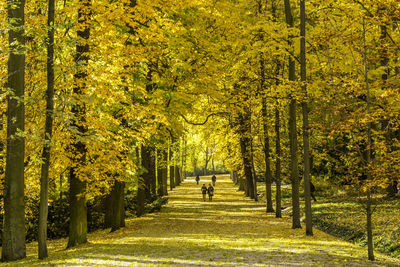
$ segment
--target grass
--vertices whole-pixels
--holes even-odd
[[[200,185],[198,187],[193,178],[189,178],[180,186],[169,193],[169,204],[158,213],[150,214],[143,217],[129,219],[125,228],[112,233],[105,230],[89,233],[89,243],[69,250],[64,250],[67,240],[62,239],[49,242],[50,257],[43,261],[36,259],[36,242],[28,244],[28,258],[17,262],[0,264],[3,266],[130,266],[134,265],[179,266],[299,266],[399,266],[400,261],[378,253],[376,262],[367,262],[365,249],[316,230],[314,237],[306,237],[303,229],[291,229],[291,222],[289,217],[278,219],[272,214],[265,214],[264,201],[257,202],[244,198],[242,192],[238,192],[227,176],[218,176],[213,202],[203,202],[201,198]],[[202,180],[210,179],[202,176]]]
[[[366,246],[366,215],[365,210],[355,195],[346,195],[342,193],[338,196],[336,193],[332,195],[336,190],[321,190],[325,185],[317,185],[317,189],[316,196],[318,201],[312,203],[313,215],[313,223],[314,227],[347,241],[355,243],[362,246]],[[375,200],[373,219],[374,246],[376,250],[393,257],[400,258],[400,202],[399,198],[391,199],[386,198],[381,195],[376,195]],[[290,186],[282,186],[282,205],[287,207],[291,205],[291,192]],[[258,185],[259,192],[265,192],[264,183]],[[304,209],[304,201],[301,197],[302,208]],[[273,194],[275,194],[275,189],[273,186]]]

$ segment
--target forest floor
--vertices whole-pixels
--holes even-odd
[[[96,231],[88,235],[89,243],[65,251],[67,239],[49,241],[49,258],[43,262],[37,259],[36,241],[27,245],[28,258],[17,262],[0,264],[3,266],[128,266],[137,265],[176,266],[331,266],[400,266],[400,261],[377,253],[375,262],[368,262],[366,249],[338,239],[315,229],[313,238],[305,236],[305,229],[291,229],[291,217],[276,219],[273,214],[266,214],[263,202],[256,202],[243,197],[243,192],[238,192],[227,176],[218,176],[215,191],[215,196],[212,202],[203,202],[200,190],[202,183],[209,183],[211,177],[201,177],[200,185],[196,185],[193,178],[186,179],[181,185],[170,192],[168,205],[159,212],[127,220],[127,225],[124,229],[111,233],[107,230]]]

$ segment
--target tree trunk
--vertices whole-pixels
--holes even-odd
[[[138,218],[144,214],[145,206],[145,192],[144,185],[142,179],[139,179],[138,181],[137,198],[137,207],[136,214]]]
[[[168,162],[169,170],[170,186],[170,190],[173,190],[174,186],[175,188],[174,173],[174,168],[172,160],[173,158],[173,153],[171,145],[169,145],[168,148]]]
[[[238,177],[238,176],[236,171],[234,171],[233,174],[233,179],[235,180],[233,180],[236,186],[239,182]]]
[[[164,196],[168,195],[168,168],[167,170],[168,164],[168,156],[167,151],[163,150],[162,152],[163,158],[162,175],[163,183],[163,194]]]
[[[162,196],[164,195],[163,186],[163,165],[164,163],[162,157],[162,152],[161,150],[157,150],[156,164],[157,178],[157,194],[158,196]]]
[[[297,228],[301,228],[300,219],[299,187],[298,162],[297,154],[298,152],[297,140],[296,109],[296,99],[292,98],[289,105],[289,130],[290,152],[290,175],[292,186],[292,205],[293,209],[292,226],[293,229]],[[291,29],[293,26],[293,20],[292,13],[290,5],[290,0],[284,0],[286,21],[286,22]],[[289,55],[289,61],[288,65],[289,73],[289,81],[296,81],[295,68],[295,63],[293,55]],[[293,47],[292,36],[289,36],[288,45],[293,53]]]
[[[77,72],[74,76],[75,86],[73,89],[73,93],[76,100],[71,111],[75,117],[72,121],[71,126],[77,130],[80,136],[75,136],[72,146],[72,150],[74,155],[73,161],[74,161],[73,167],[70,168],[70,219],[68,248],[80,244],[87,242],[87,211],[85,193],[86,187],[86,183],[80,180],[78,173],[79,167],[85,164],[86,158],[86,145],[82,142],[81,137],[86,135],[87,131],[85,124],[85,105],[81,99],[85,94],[86,86],[86,81],[88,74],[85,68],[88,63],[89,46],[86,41],[84,44],[76,44],[76,50],[75,61],[77,65]],[[81,0],[81,5],[78,10],[78,25],[82,26],[82,30],[78,30],[77,35],[80,39],[88,41],[90,36],[90,16],[91,0]]]
[[[367,234],[368,254],[368,258],[371,262],[375,260],[374,254],[373,243],[372,221],[371,198],[371,192],[369,187],[366,192],[367,196],[366,210],[367,222]],[[365,25],[365,21],[363,17],[362,27],[363,25],[363,41],[364,51],[363,55],[364,75],[366,87],[367,101],[367,114],[371,113],[370,112],[370,94],[368,73],[367,62],[366,38]],[[368,121],[367,134],[367,149],[366,153],[367,171],[367,179],[370,180],[372,179],[370,171],[368,169],[372,159],[372,140],[371,133],[372,123]]]
[[[175,176],[176,186],[180,185],[180,181],[181,171],[178,165],[177,167],[175,164],[174,172]]]
[[[7,96],[8,105],[7,116],[7,141],[6,162],[4,196],[4,211],[2,241],[2,261],[15,261],[26,257],[25,234],[25,216],[24,193],[24,152],[25,142],[24,137],[17,134],[24,131],[24,102],[22,100],[24,96],[25,82],[24,78],[25,72],[25,52],[21,53],[24,49],[24,12],[25,0],[18,1],[8,0],[7,4],[9,23],[9,47],[8,70],[8,76],[7,87],[12,91]]]
[[[251,151],[249,150],[250,144],[250,136],[249,138],[250,130],[250,113],[246,111],[246,114],[239,113],[239,119],[240,131],[239,129],[240,137],[240,144],[242,157],[245,176],[246,180],[246,184],[245,189],[246,195],[253,199],[255,198],[254,193],[254,187],[252,174],[251,155]]]
[[[111,193],[112,202],[113,204],[113,215],[111,223],[111,232],[115,231],[125,226],[125,205],[124,196],[125,182],[116,180],[113,189]]]
[[[142,176],[140,177],[138,177],[137,184],[137,196],[136,211],[136,215],[139,217],[143,215],[144,214],[145,202],[145,194],[143,178]],[[141,164],[142,159],[141,158],[141,153],[138,145],[135,149],[136,157],[138,166],[142,165]]]
[[[373,241],[372,223],[372,219],[371,200],[371,195],[370,190],[367,190],[367,204],[366,208],[367,224],[367,234],[368,254],[368,260],[373,261],[375,260],[374,254]]]
[[[106,196],[105,211],[105,221],[104,228],[111,228],[111,232],[115,231],[125,226],[125,209],[124,196],[125,182],[121,181],[115,180],[113,187],[110,193]]]
[[[268,124],[267,120],[268,118],[266,100],[265,98],[262,98],[262,109],[263,123],[264,141],[264,145],[265,167],[265,175],[266,197],[266,212],[274,212],[272,198],[272,175],[270,165],[270,148],[269,141]]]
[[[277,106],[275,109],[275,123],[276,145],[276,163],[275,172],[276,194],[276,218],[280,218],[282,217],[281,212],[281,160],[282,154],[281,150],[280,137],[280,119],[279,110]]]
[[[86,199],[84,195],[86,187],[86,183],[78,178],[76,172],[75,168],[70,168],[70,212],[69,235],[69,239],[67,247],[68,248],[75,246],[79,244],[87,243],[87,212]]]
[[[253,177],[254,196],[254,200],[257,201],[258,201],[258,197],[257,184],[256,174],[254,160],[254,155],[253,140],[250,141],[251,155],[251,162]]]
[[[43,148],[42,157],[43,162],[41,168],[40,193],[39,221],[38,238],[38,256],[40,260],[48,257],[47,244],[47,228],[48,206],[48,194],[49,178],[50,156],[50,149],[52,134],[53,117],[54,107],[54,61],[53,63],[54,55],[54,28],[55,6],[55,0],[48,0],[48,20],[47,24],[48,30],[47,59],[47,80],[46,103],[46,110],[45,133],[44,139],[45,143]]]
[[[153,192],[154,190],[154,196],[155,194],[155,184],[154,186],[155,178],[155,159],[153,154],[152,156],[152,148],[148,146],[142,145],[141,152],[141,162],[142,166],[144,169],[144,171],[142,175],[144,185],[145,197],[147,201],[151,200]]]
[[[239,186],[238,190],[241,191],[245,191],[245,179],[243,177],[239,177],[238,180]]]
[[[306,235],[311,236],[313,235],[312,224],[311,192],[310,185],[310,164],[309,141],[308,108],[307,100],[306,71],[306,45],[305,38],[306,30],[305,25],[306,21],[305,6],[305,0],[300,0],[300,33],[301,37],[300,42],[300,53],[301,73],[302,89],[306,98],[302,101],[303,121],[303,148],[304,154],[303,158],[304,164],[304,170],[303,174],[304,180],[304,190],[305,204],[306,226]]]

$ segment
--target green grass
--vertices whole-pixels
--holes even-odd
[[[345,195],[343,191],[338,193],[337,187],[335,190],[326,190],[330,188],[325,184],[320,185],[316,185],[317,189],[316,196],[318,201],[312,203],[314,227],[328,233],[347,241],[366,246],[366,214],[362,204],[354,194]],[[375,249],[393,257],[400,258],[400,198],[390,199],[378,195],[375,199],[373,218],[373,225],[374,245]],[[287,207],[291,205],[291,189],[289,184],[282,187],[282,205]],[[258,184],[259,191],[263,194],[265,191],[265,184]],[[301,189],[301,204],[304,209],[303,193]],[[275,188],[273,185],[273,196],[275,196]],[[321,188],[325,189],[322,192]]]

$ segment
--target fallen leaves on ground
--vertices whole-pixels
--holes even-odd
[[[50,257],[43,261],[36,259],[36,242],[28,245],[28,257],[22,261],[2,264],[6,266],[44,266],[125,266],[140,265],[173,266],[312,266],[400,266],[400,261],[377,253],[377,262],[368,262],[366,249],[340,240],[315,229],[313,237],[305,237],[305,229],[291,229],[291,222],[289,217],[278,219],[272,214],[265,214],[264,202],[255,202],[243,197],[243,192],[238,192],[227,176],[218,176],[213,202],[202,202],[200,185],[196,185],[194,178],[188,178],[181,185],[169,193],[169,203],[161,212],[138,218],[129,219],[125,228],[112,233],[104,230],[89,234],[89,243],[65,251],[66,239],[54,240],[49,242]],[[202,181],[211,180],[211,177],[202,177]]]

